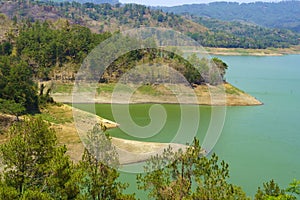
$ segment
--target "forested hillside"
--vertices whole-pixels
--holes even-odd
[[[112,5],[120,3],[118,0],[75,0],[75,2],[82,3],[89,3],[100,4],[104,4],[109,3],[107,4],[112,4]],[[54,2],[66,2],[69,0],[51,0]],[[70,0],[69,2],[71,2]]]
[[[71,23],[74,23],[89,27],[94,32],[98,33],[108,31],[116,31],[142,27],[159,27],[170,28],[178,31],[185,32],[191,31],[194,32],[203,32],[207,30],[206,28],[196,23],[173,14],[167,14],[160,11],[150,9],[150,8],[140,5],[130,4],[122,5],[118,4],[114,6],[110,4],[99,4],[88,3],[82,4],[74,2],[63,2],[59,3],[38,1],[16,2],[4,1],[0,7],[0,12],[6,14],[9,18],[28,19],[31,21],[42,20],[55,20],[64,18],[70,20]]]
[[[257,24],[263,26],[272,28],[276,28],[287,29],[300,33],[300,16],[299,12],[300,8],[300,1],[282,1],[280,2],[266,2],[244,3],[240,4],[231,2],[217,2],[206,4],[201,4],[187,5],[171,7],[163,7],[159,8],[166,12],[171,12],[179,14],[187,13],[198,16],[205,17],[214,18],[227,21],[243,21]]]
[[[0,11],[6,15],[16,23],[26,20],[31,22],[39,20],[43,21],[46,20],[55,21],[59,19],[68,19],[71,24],[79,24],[88,27],[92,32],[96,33],[120,31],[136,28],[145,27],[160,27],[172,29],[189,35],[204,46],[211,47],[220,47],[259,48],[269,48],[267,47],[283,48],[299,44],[299,35],[288,31],[273,29],[268,29],[253,25],[249,25],[242,23],[227,23],[219,21],[212,21],[202,18],[186,16],[181,16],[171,13],[165,13],[159,10],[154,10],[141,5],[129,4],[124,5],[118,4],[115,5],[105,4],[96,5],[98,4],[88,3],[82,4],[74,2],[63,2],[57,3],[53,2],[31,1],[24,2],[20,1],[10,2],[12,1],[2,1],[0,7]]]
[[[198,41],[202,41],[203,46],[217,47],[234,48],[242,48],[263,49],[269,47],[283,48],[288,47],[291,45],[298,45],[299,43],[300,34],[296,34],[288,30],[282,29],[271,29],[240,21],[234,21],[228,22],[210,18],[193,16],[191,19],[196,22],[208,28],[212,34],[207,34],[205,35],[197,33],[188,33],[192,38]]]
[[[2,18],[10,24],[15,24],[10,31],[3,35],[3,40],[0,44],[0,112],[9,113],[17,117],[25,113],[37,113],[43,105],[54,100],[50,96],[51,86],[46,89],[41,85],[38,90],[37,82],[48,80],[58,81],[61,83],[75,81],[75,75],[78,71],[83,61],[91,51],[100,43],[111,36],[113,34],[108,32],[100,33],[93,33],[86,27],[75,24],[71,24],[66,20],[59,20],[51,22],[43,21],[30,22],[26,20],[19,23],[13,22],[2,15]],[[129,52],[115,60],[108,68],[98,82],[109,83],[114,83],[125,73],[136,65],[151,62],[165,63],[182,73],[190,84],[198,84],[209,83],[212,85],[222,84],[222,79],[216,79],[217,75],[217,71],[210,70],[207,66],[211,61],[207,59],[201,59],[191,58],[189,62],[180,56],[173,53],[157,49],[148,48]],[[163,79],[160,73],[146,83],[149,84],[159,84],[168,81],[167,77]],[[220,60],[215,59],[214,62],[221,71],[223,80],[227,65]],[[132,38],[126,37],[126,46],[137,41]],[[146,81],[148,71],[152,72],[150,67],[145,70],[144,76],[139,77]],[[194,63],[202,71],[201,75],[190,63]],[[99,70],[95,70],[92,65],[90,70],[94,69],[93,75],[98,76]],[[113,51],[113,49],[107,48],[106,51]]]

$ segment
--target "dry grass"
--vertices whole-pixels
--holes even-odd
[[[7,141],[8,137],[7,136],[7,132],[9,128],[13,123],[15,119],[15,117],[10,115],[2,114],[0,114],[0,144],[1,144]]]
[[[67,155],[69,155],[71,159],[75,161],[76,162],[80,160],[82,156],[84,149],[84,147],[80,139],[78,133],[77,135],[77,130],[74,123],[72,122],[73,123],[57,124],[53,124],[52,127],[55,130],[59,144],[62,145],[66,145],[67,149]]]
[[[277,48],[257,49],[253,49],[233,48],[214,48],[206,47],[205,49],[209,54],[218,55],[238,55],[261,56],[277,56],[289,54],[300,54],[300,45],[296,46],[293,46],[289,48]]]
[[[157,154],[160,153],[170,145],[173,147],[174,151],[176,151],[180,148],[185,149],[185,145],[165,143],[143,142],[128,140],[121,139],[117,138],[112,138],[112,143],[116,148],[119,155],[119,160],[121,164],[126,164],[140,162],[144,161]],[[82,126],[88,125],[87,123],[83,124],[77,122],[76,127],[74,121],[70,122],[60,123],[58,124],[52,123],[52,128],[56,131],[59,144],[66,145],[67,149],[68,149],[67,153],[71,158],[72,160],[76,162],[80,160],[83,154],[84,146],[77,132],[82,130],[77,130],[78,126],[80,128],[86,128]],[[61,117],[64,119],[69,119],[72,115],[72,107],[66,105],[61,106],[51,106],[46,110],[48,110],[48,114],[55,118]],[[105,126],[109,128],[113,128],[117,126],[114,122],[101,118],[90,113],[83,112],[76,109],[76,113],[79,118],[85,120],[82,122],[89,122],[91,117],[95,117],[103,122]],[[92,118],[92,123],[94,123]]]
[[[52,105],[42,110],[42,114],[40,116],[46,121],[50,122],[52,127],[55,131],[57,135],[58,143],[61,145],[66,145],[67,149],[68,149],[67,153],[71,158],[73,160],[78,162],[81,158],[83,153],[84,147],[77,131],[78,131],[75,125],[73,118],[73,111],[71,106],[66,105],[62,105],[58,106],[56,105]],[[111,128],[116,127],[116,125],[108,120],[103,119],[99,117],[99,119],[103,122],[106,127]],[[83,115],[87,117],[87,113],[82,111]],[[79,112],[81,111],[76,110]]]
[[[67,149],[67,153],[71,158],[72,160],[77,161],[81,159],[84,148],[77,131],[73,118],[73,114],[72,107],[65,105],[50,105],[41,110],[41,114],[36,115],[33,117],[40,117],[51,124],[51,128],[55,130],[57,137],[59,145],[66,145]],[[14,116],[4,115],[0,115],[0,127],[4,134],[0,134],[0,145],[8,140],[8,137],[6,133],[7,130],[11,125],[14,120]],[[114,124],[107,120],[107,121],[101,118],[98,119],[104,120],[104,124],[109,128],[115,127]]]
[[[177,84],[155,85],[148,85],[140,88],[133,94],[129,100],[127,98],[128,94],[124,91],[119,92],[115,92],[112,99],[113,89],[112,85],[105,87],[111,89],[101,91],[98,95],[94,96],[91,103],[160,103],[184,103],[188,104],[209,105],[217,105],[240,106],[257,105],[261,105],[262,103],[252,96],[237,88],[228,83],[223,83],[225,84],[217,86],[207,85],[199,85],[193,89],[184,85]],[[66,94],[62,94],[56,95],[54,93],[53,97],[55,101],[68,103],[72,102],[72,95],[65,93]],[[87,102],[92,99],[86,99],[86,101],[82,100],[79,102]],[[88,92],[87,94],[81,96],[91,96]]]

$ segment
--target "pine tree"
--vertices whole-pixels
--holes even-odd
[[[201,199],[205,200],[214,199],[248,199],[243,191],[238,187],[227,182],[226,180],[229,176],[228,164],[223,161],[219,165],[218,158],[214,153],[210,159],[204,156],[198,140],[196,138],[192,145],[188,147],[185,151],[179,150],[178,152],[174,152],[171,147],[165,150],[162,155],[155,156],[150,159],[145,167],[145,174],[140,174],[137,176],[138,188],[149,192],[149,198],[159,199],[164,200],[169,199],[171,200],[176,199]]]
[[[66,195],[64,189],[64,185],[69,179],[69,171],[71,164],[68,157],[65,156],[66,149],[63,145],[58,147],[55,132],[49,128],[49,125],[40,118],[26,118],[25,120],[14,124],[9,131],[10,138],[8,142],[0,146],[0,157],[4,165],[3,178],[3,184],[9,188],[16,190],[20,198],[24,195],[37,196],[49,196],[61,198]],[[37,194],[38,191],[41,194]]]
[[[75,169],[72,179],[72,183],[76,185],[75,191],[76,189],[78,193],[76,198],[79,199],[107,200],[112,199],[135,199],[133,195],[128,195],[121,193],[126,187],[127,189],[127,185],[117,181],[119,174],[116,169],[118,166],[118,156],[116,151],[112,144],[109,136],[105,132],[105,127],[98,124],[87,134],[87,144],[82,159],[78,164]]]

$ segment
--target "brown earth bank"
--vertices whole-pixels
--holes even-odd
[[[182,85],[154,85],[147,88],[149,92],[137,89],[129,99],[127,91],[117,91],[117,92],[110,88],[110,91],[105,90],[100,92],[90,91],[86,90],[79,95],[77,94],[72,95],[72,89],[67,92],[53,92],[51,96],[53,97],[55,101],[65,103],[100,103],[98,104],[117,103],[123,104],[132,103],[132,104],[139,103],[150,103],[173,104],[195,104],[199,105],[228,106],[243,106],[262,105],[262,103],[254,97],[250,95],[228,83],[223,83],[225,84],[217,86],[207,85],[198,85],[193,88]],[[106,87],[108,86],[105,84],[99,84],[99,88]],[[115,85],[111,86],[115,88]]]
[[[253,49],[233,48],[215,48],[207,47],[203,48],[208,52],[206,53],[214,55],[234,56],[281,56],[291,54],[300,54],[300,45],[296,46],[293,46],[289,48],[277,48],[257,49]]]

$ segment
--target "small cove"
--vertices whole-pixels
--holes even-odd
[[[299,157],[300,145],[300,55],[288,55],[284,56],[265,57],[247,56],[218,56],[229,65],[229,69],[227,73],[227,81],[257,98],[265,104],[263,106],[229,107],[227,109],[225,124],[221,135],[213,151],[222,159],[229,163],[231,176],[230,181],[242,187],[248,195],[253,196],[256,191],[258,186],[262,186],[262,183],[273,178],[280,186],[284,187],[295,178],[300,179],[300,161]],[[145,141],[169,142],[176,132],[180,119],[180,109],[175,105],[169,105],[167,103],[164,107],[168,115],[167,122],[161,131],[153,137],[149,138],[139,139]],[[139,104],[130,106],[130,112],[134,122],[140,125],[147,125],[150,121],[148,113],[151,104]],[[207,129],[208,124],[210,123],[211,109],[209,106],[187,106],[187,109],[199,109],[200,118],[199,128],[197,132],[197,137],[201,140]],[[127,192],[136,192],[137,196],[141,198],[146,194],[136,191],[135,174],[122,173],[120,179],[130,183],[130,187]],[[114,120],[109,104],[96,104],[96,113],[107,119]],[[118,129],[108,131],[113,136],[128,139],[137,139]]]

